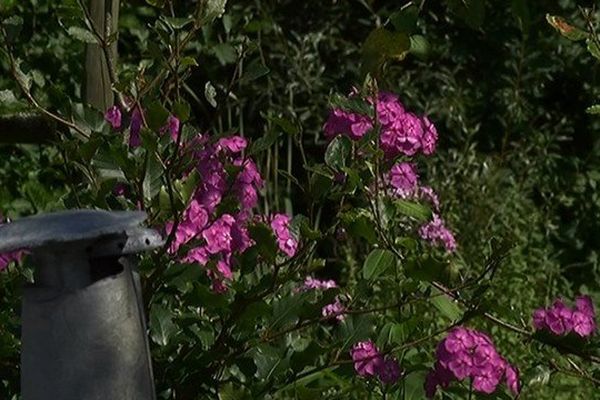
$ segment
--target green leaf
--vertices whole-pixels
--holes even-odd
[[[255,59],[246,67],[242,77],[242,81],[246,83],[257,79],[262,77],[266,75],[270,72],[269,68],[265,66],[259,58]]]
[[[547,366],[543,365],[539,365],[529,370],[524,373],[523,380],[527,386],[542,386],[547,385],[550,381],[550,379],[552,372]]]
[[[427,40],[424,36],[420,35],[414,35],[410,37],[410,53],[422,59],[427,58],[429,51],[429,44]]]
[[[415,219],[420,222],[424,222],[429,220],[432,214],[431,210],[427,207],[419,203],[401,199],[396,199],[394,203],[398,212],[404,215]]]
[[[597,43],[596,41],[590,40],[588,38],[587,43],[587,48],[590,53],[593,56],[597,59],[600,60],[600,48]]]
[[[336,170],[339,170],[346,166],[346,161],[350,154],[352,149],[352,145],[349,138],[345,136],[338,135],[331,141],[326,150],[325,157],[325,163],[330,167]]]
[[[586,112],[590,114],[600,114],[600,104],[596,104],[591,106],[586,109]]]
[[[261,137],[253,142],[248,152],[248,156],[253,156],[263,152],[267,150],[273,146],[277,141],[281,133],[275,129],[271,129],[271,130]]]
[[[546,18],[547,22],[563,36],[570,40],[575,41],[583,40],[588,37],[588,32],[585,31],[568,23],[566,20],[561,17],[548,14],[547,13]]]
[[[166,23],[171,29],[175,30],[179,30],[190,24],[194,22],[194,18],[190,17],[185,18],[169,17],[162,17]]]
[[[224,14],[227,0],[206,0],[204,8],[203,21],[209,23],[213,21],[214,19],[219,18]]]
[[[166,125],[169,116],[169,112],[159,101],[155,101],[149,105],[146,113],[145,113],[149,128],[156,132],[158,132],[162,127]]]
[[[215,88],[210,81],[206,82],[204,93],[206,99],[213,108],[217,108],[217,103],[216,99],[217,93]]]
[[[186,101],[182,100],[183,101],[176,102],[173,107],[173,111],[175,115],[181,122],[185,122],[189,119],[191,110],[191,108],[190,104]]]
[[[411,5],[399,11],[395,12],[390,15],[390,21],[394,27],[397,31],[402,32],[409,34],[413,33],[416,29],[417,25],[417,21],[419,13],[419,8],[415,4],[411,4]]]
[[[410,373],[405,377],[404,382],[404,389],[405,393],[404,396],[404,400],[420,400],[426,398],[424,390],[424,383],[427,375],[427,371],[416,371]]]
[[[173,316],[168,309],[161,305],[154,305],[151,310],[150,315],[150,336],[154,342],[161,346],[166,346],[169,342],[172,336],[176,333],[177,329],[176,325],[172,321]]]
[[[447,264],[442,261],[430,257],[426,257],[422,259],[409,260],[406,264],[406,275],[416,280],[428,282],[443,280],[447,270]]]
[[[408,35],[403,32],[391,32],[383,28],[377,28],[369,34],[362,47],[363,72],[367,73],[376,74],[379,70],[383,63],[389,60],[402,60],[406,55],[410,48],[410,40]]]
[[[382,249],[375,249],[368,255],[364,263],[363,268],[363,277],[368,280],[372,280],[375,279],[383,273],[390,267],[394,265],[396,261],[396,257],[391,251]]]
[[[260,223],[252,226],[248,229],[252,238],[256,242],[256,246],[258,250],[260,255],[264,257],[268,262],[274,262],[276,257],[277,251],[277,244],[276,239],[273,232],[270,227],[264,224]]]
[[[93,33],[86,29],[80,27],[74,26],[68,27],[68,34],[77,40],[87,43],[93,44],[97,44],[98,42],[96,37]]]
[[[143,185],[144,198],[148,201],[152,200],[155,196],[159,194],[162,183],[163,168],[155,153],[151,153],[148,158]]]
[[[441,293],[438,289],[434,288],[432,292],[435,296],[431,299],[431,303],[446,317],[452,321],[457,321],[462,316],[462,312],[460,308],[455,301],[446,295]]]
[[[213,52],[219,61],[222,65],[231,64],[237,61],[238,56],[235,48],[231,44],[227,43],[221,43],[212,47]]]

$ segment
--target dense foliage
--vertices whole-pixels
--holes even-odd
[[[136,1],[121,3],[118,36],[95,31],[87,18],[84,1],[1,1],[0,119],[44,113],[58,133],[48,144],[0,145],[0,210],[7,219],[63,208],[142,209],[148,213],[148,223],[165,234],[166,246],[140,260],[157,390],[161,399],[352,398],[500,398],[547,399],[596,398],[600,382],[600,347],[596,333],[594,304],[600,304],[599,224],[600,149],[596,75],[600,38],[596,33],[597,11],[569,2],[455,0],[407,2],[357,0],[353,1]],[[0,398],[19,398],[19,289],[32,278],[32,263],[20,253],[0,255]],[[107,46],[117,40],[119,57],[113,60],[115,106],[100,110],[85,104],[85,44]]]

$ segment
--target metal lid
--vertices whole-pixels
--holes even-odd
[[[21,249],[31,249],[55,243],[62,243],[93,239],[108,235],[124,234],[128,231],[134,231],[146,218],[146,213],[141,211],[124,211],[112,212],[100,210],[93,210],[79,209],[38,215],[24,218],[0,226],[0,253],[8,252]]]

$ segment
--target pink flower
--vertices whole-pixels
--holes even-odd
[[[306,277],[302,287],[298,291],[317,290],[325,290],[333,288],[337,288],[337,283],[333,280],[321,280],[313,278],[309,276],[310,277]]]
[[[378,371],[378,376],[381,382],[385,384],[391,385],[397,382],[401,375],[401,370],[397,359],[391,357],[387,357],[383,362],[380,367]]]
[[[119,107],[115,105],[111,107],[105,112],[104,119],[111,125],[113,129],[118,129],[121,127],[122,119],[122,115]]]
[[[579,296],[576,300],[574,308],[569,307],[560,299],[556,299],[551,307],[536,309],[533,314],[533,324],[536,330],[546,330],[558,336],[568,334],[573,331],[580,337],[585,338],[593,335],[596,329],[595,314],[594,306],[589,296]]]
[[[176,142],[179,140],[180,122],[180,121],[176,116],[172,115],[171,114],[168,118],[166,126],[162,128],[162,131],[166,131],[168,130],[173,141]]]
[[[519,377],[519,373],[517,368],[509,364],[507,365],[505,373],[506,377],[506,384],[509,389],[515,396],[519,394],[521,389]]]
[[[354,368],[358,375],[364,377],[375,376],[383,364],[383,358],[378,349],[372,341],[368,340],[368,341],[359,342],[354,345],[350,352],[352,359],[354,362]]]
[[[536,330],[540,330],[545,328],[547,327],[546,322],[546,309],[542,308],[538,309],[536,309],[533,314],[533,324]]]
[[[345,319],[345,315],[346,307],[342,303],[337,295],[333,303],[327,305],[322,308],[322,316],[326,318],[334,318],[339,321],[343,321]]]
[[[438,134],[436,129],[432,122],[428,118],[424,116],[422,119],[423,130],[423,134],[421,138],[421,144],[422,150],[425,155],[430,155],[435,152],[435,150],[438,138]]]
[[[473,389],[477,391],[489,394],[493,393],[500,382],[502,375],[502,371],[500,371],[492,365],[488,364],[482,368],[477,371],[473,378]]]
[[[132,112],[131,119],[130,128],[129,147],[134,148],[139,147],[141,144],[140,132],[141,130],[143,119],[143,112],[139,107],[135,107]]]
[[[232,136],[219,139],[217,146],[217,148],[226,150],[234,154],[240,153],[246,148],[248,143],[246,139],[240,136]]]
[[[231,251],[231,244],[232,242],[231,229],[236,220],[231,215],[227,214],[223,214],[220,218],[215,221],[211,226],[202,232],[202,236],[206,242],[206,246],[207,250],[210,254],[214,254],[222,252],[226,253]]]
[[[443,245],[447,252],[453,252],[456,250],[457,246],[455,238],[452,232],[446,227],[444,222],[438,214],[434,213],[431,221],[423,225],[419,229],[419,235],[424,239],[429,241],[435,245]]]
[[[295,254],[297,249],[298,243],[292,236],[289,227],[291,221],[290,217],[284,214],[275,214],[271,220],[271,227],[273,230],[276,237],[278,246],[280,250],[288,256],[292,258]]]
[[[427,398],[433,398],[438,386],[447,387],[452,380],[462,380],[470,377],[473,383],[473,387],[476,391],[489,394],[494,392],[503,376],[506,376],[507,387],[514,392],[518,392],[519,388],[518,373],[516,368],[507,363],[498,353],[490,338],[483,333],[464,327],[457,327],[448,332],[447,336],[438,345],[436,352],[437,360],[425,381],[425,389]]]
[[[394,194],[401,198],[405,198],[413,194],[417,188],[418,181],[418,177],[415,166],[411,163],[403,162],[394,165],[391,169],[388,175],[388,178],[390,185],[393,189]]]
[[[354,140],[357,140],[361,138],[371,129],[373,125],[369,117],[355,113],[350,112],[340,109],[334,109],[330,114],[323,128],[327,138],[332,138],[339,134],[345,135]]]

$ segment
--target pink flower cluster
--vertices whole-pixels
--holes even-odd
[[[291,219],[288,215],[284,214],[276,214],[272,217],[270,225],[273,230],[274,231],[279,249],[289,257],[293,257],[297,250],[298,243],[296,239],[292,236],[290,229],[290,225]]]
[[[317,290],[325,290],[335,288],[337,288],[337,283],[333,280],[320,280],[309,276],[310,277],[306,277],[302,287],[299,289],[300,291]]]
[[[406,110],[395,94],[387,92],[380,92],[376,103],[377,117],[381,126],[380,145],[387,157],[391,159],[401,155],[413,156],[419,152],[430,156],[435,150],[438,137],[436,128],[427,117],[420,117]],[[323,128],[326,136],[331,138],[339,134],[345,135],[354,140],[362,138],[367,132],[373,128],[373,122],[369,116],[336,108],[332,110]],[[371,99],[367,100],[372,103]]]
[[[533,323],[536,330],[545,330],[559,336],[568,334],[572,332],[583,338],[593,335],[596,330],[596,316],[594,306],[589,296],[585,295],[576,298],[575,307],[573,308],[568,307],[561,299],[556,299],[550,308],[541,308],[534,311],[533,316]]]
[[[196,169],[202,179],[177,227],[172,221],[166,224],[166,233],[170,234],[175,230],[174,237],[169,250],[172,254],[179,252],[185,244],[186,252],[181,261],[206,266],[216,266],[207,270],[215,291],[222,292],[227,289],[225,282],[233,278],[234,255],[242,253],[254,244],[249,234],[248,225],[254,222],[251,217],[253,208],[258,204],[258,192],[263,185],[263,181],[254,162],[242,155],[248,143],[243,137],[231,136],[210,143],[207,137],[200,137],[184,145],[184,151],[191,151],[196,161]],[[297,240],[292,237],[289,228],[290,217],[282,214],[275,214],[269,221],[282,252],[289,256],[294,256],[298,244]],[[226,198],[232,198],[238,205],[235,212],[219,214],[217,208]],[[172,136],[178,135],[179,126],[172,121],[168,128]],[[227,172],[227,165],[237,168],[237,173],[231,174]]]
[[[382,383],[391,385],[398,381],[402,373],[398,361],[393,357],[384,357],[380,352],[376,345],[370,340],[356,343],[352,348],[350,352],[351,357],[354,363],[354,368],[357,374],[362,377],[377,377]]]
[[[435,211],[432,215],[432,220],[423,225],[419,229],[419,234],[421,238],[429,241],[434,245],[443,246],[447,252],[454,252],[457,247],[456,241],[452,232],[446,227],[445,223],[438,213],[439,211],[439,200],[437,195],[432,188],[425,186],[419,186],[419,181],[417,172],[414,164],[407,162],[403,162],[393,165],[387,176],[387,181],[393,195],[400,198],[408,198],[424,200],[430,203]]]
[[[433,368],[428,375],[425,382],[425,389],[427,398],[433,398],[438,387],[447,388],[453,380],[463,381],[466,377],[472,379],[473,390],[489,394],[493,393],[504,377],[507,386],[512,393],[516,395],[520,392],[520,386],[518,370],[499,355],[490,338],[486,335],[478,331],[463,327],[458,327],[451,330],[445,339],[440,342],[436,352],[437,360]]]
[[[394,159],[401,155],[411,157],[419,153],[429,155],[435,152],[438,138],[437,130],[431,121],[425,116],[420,117],[406,110],[396,95],[388,92],[380,92],[376,103],[377,119],[381,125],[380,146],[388,159]],[[447,252],[455,252],[457,244],[453,234],[446,226],[439,214],[439,200],[437,194],[429,187],[420,185],[417,170],[414,163],[404,161],[395,163],[387,173],[384,180],[385,184],[393,196],[404,199],[423,200],[429,202],[433,207],[434,211],[432,220],[419,227],[419,234],[421,238],[437,246],[443,246]],[[374,123],[369,116],[336,108],[332,110],[324,126],[325,136],[330,139],[336,135],[346,135],[355,141],[361,138],[374,127]],[[367,99],[367,103],[373,103],[373,99]],[[355,90],[350,96],[356,96]]]
[[[454,252],[457,247],[457,243],[453,234],[445,225],[444,221],[437,213],[433,213],[431,221],[423,225],[419,229],[419,235],[424,239],[429,241],[433,244],[443,246],[447,252]]]

